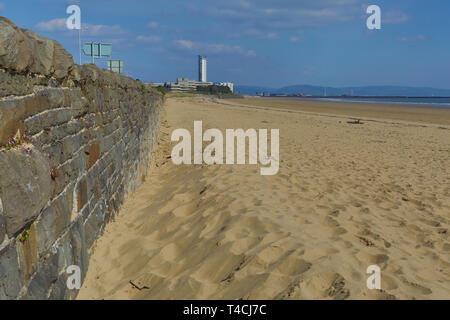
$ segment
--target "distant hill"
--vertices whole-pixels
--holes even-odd
[[[240,86],[235,86],[235,91],[243,94],[254,95],[262,92],[274,94],[286,94],[290,95],[297,94],[320,95],[337,96],[345,95],[366,96],[450,96],[450,90],[448,89],[427,88],[394,86],[375,86],[353,87],[336,88],[330,87],[325,87],[306,85],[296,85],[284,87],[279,89],[254,86]]]
[[[256,95],[256,93],[261,94],[259,93],[265,92],[270,93],[274,93],[277,89],[264,87],[254,86],[250,86],[236,85],[234,88],[234,92],[237,93],[248,95]]]

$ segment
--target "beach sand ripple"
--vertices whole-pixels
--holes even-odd
[[[185,98],[168,100],[158,148],[154,153],[150,175],[138,191],[127,200],[115,221],[107,226],[104,234],[95,245],[86,279],[78,299],[450,299],[450,243],[449,239],[450,213],[450,129],[446,124],[408,122],[389,119],[389,113],[363,118],[363,124],[353,125],[347,122],[353,117],[352,109],[344,116],[341,108],[335,113],[328,107],[324,113],[318,106],[314,112],[270,107],[255,109],[256,102]],[[215,165],[175,166],[168,157],[174,144],[170,142],[170,133],[177,128],[193,129],[193,120],[203,120],[204,131],[208,128],[269,128],[280,129],[280,172],[274,176],[260,176],[258,166],[242,165]],[[375,264],[381,268],[383,290],[368,290],[366,268]]]

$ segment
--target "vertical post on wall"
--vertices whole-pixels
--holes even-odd
[[[80,27],[78,31],[79,49],[79,57],[80,67],[82,64],[82,57],[81,36],[81,32],[83,24],[81,14],[80,12]],[[81,1],[79,0],[77,1],[80,7],[81,7]]]
[[[81,27],[78,31],[78,35],[79,49],[79,63],[81,67],[82,64],[82,55],[81,40]]]

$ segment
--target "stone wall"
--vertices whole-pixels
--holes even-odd
[[[114,218],[125,198],[144,181],[153,147],[157,137],[163,100],[161,95],[142,82],[103,70],[93,65],[78,66],[60,44],[28,30],[22,30],[5,18],[0,17],[0,299],[69,299],[77,296],[77,291],[67,289],[67,266],[80,266],[83,279],[88,268],[90,252],[95,241],[101,234],[106,224]]]

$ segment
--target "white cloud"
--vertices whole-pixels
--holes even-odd
[[[301,42],[304,41],[304,37],[300,36],[294,36],[290,37],[289,41],[293,43]]]
[[[139,35],[141,36],[137,36],[136,40],[138,41],[150,43],[155,43],[160,41],[161,40],[159,36],[147,36]]]
[[[227,53],[237,53],[242,54],[244,51],[240,46],[236,45],[235,46],[231,46],[223,44],[206,44],[208,45],[204,45],[204,50],[209,53],[214,53],[218,54]]]
[[[253,37],[260,39],[273,40],[279,39],[279,35],[275,32],[265,32],[261,30],[255,28],[251,28],[244,31],[243,35]]]
[[[213,18],[215,22],[209,31],[217,37],[230,39],[237,38],[252,38],[262,40],[272,40],[283,39],[287,36],[286,41],[292,36],[291,42],[305,41],[304,37],[296,36],[296,31],[306,28],[317,28],[335,24],[343,23],[354,20],[359,21],[362,13],[361,6],[361,0],[279,0],[275,1],[271,0],[229,0],[218,3],[209,1],[200,5],[195,1],[186,6],[186,9],[191,11],[192,15],[207,19]]]
[[[330,8],[308,9],[298,9],[294,10],[290,9],[276,9],[271,8],[267,9],[263,9],[263,13],[268,17],[274,17],[278,20],[287,19],[298,19],[302,21],[308,22],[312,24],[319,23],[333,22],[340,21],[347,21],[351,18],[346,12],[337,8]]]
[[[251,7],[251,6],[250,2],[243,0],[232,0],[228,3],[239,8],[243,8],[247,9]]]
[[[385,13],[382,12],[382,23],[387,24],[400,24],[408,22],[410,19],[409,15],[405,13],[398,11],[389,11]]]
[[[36,27],[39,31],[50,32],[60,31],[64,31],[67,30],[66,24],[66,20],[65,18],[61,18],[59,19],[55,19],[48,21],[44,21],[37,24]]]
[[[229,2],[224,2],[218,5],[207,4],[201,7],[190,6],[190,8],[198,13],[200,13],[230,22],[234,25],[258,27],[258,29],[270,30],[270,32],[276,32],[276,29],[291,29],[306,26],[320,26],[332,23],[350,21],[348,20],[357,19],[360,13],[360,8],[357,4],[360,0],[317,0],[313,1],[299,0],[278,0],[275,7],[272,0],[248,0],[244,1],[236,0]]]
[[[126,33],[126,31],[119,25],[100,25],[84,24],[83,27],[83,33],[89,36],[111,35],[122,35]]]
[[[278,34],[274,32],[269,32],[266,36],[268,40],[274,40],[279,38]]]
[[[211,44],[205,43],[195,42],[188,40],[176,40],[175,43],[177,47],[183,50],[201,52],[207,54],[237,54],[249,56],[256,56],[256,52],[252,50],[247,50],[238,45],[233,45],[235,46],[224,44]]]
[[[429,38],[423,35],[415,35],[417,36],[407,37],[402,37],[398,39],[401,42],[420,42],[429,40]]]
[[[192,41],[186,40],[176,40],[175,42],[180,48],[187,49],[192,49],[194,47],[194,43]]]
[[[160,25],[159,23],[155,21],[150,21],[152,22],[149,22],[146,26],[151,29],[157,29]]]
[[[114,36],[118,35],[122,35],[127,32],[119,25],[111,25],[113,26],[105,25],[95,25],[86,23],[82,25],[83,34],[89,36],[114,35]],[[40,31],[45,32],[57,32],[68,31],[66,24],[66,18],[60,18],[38,23],[35,27]]]

